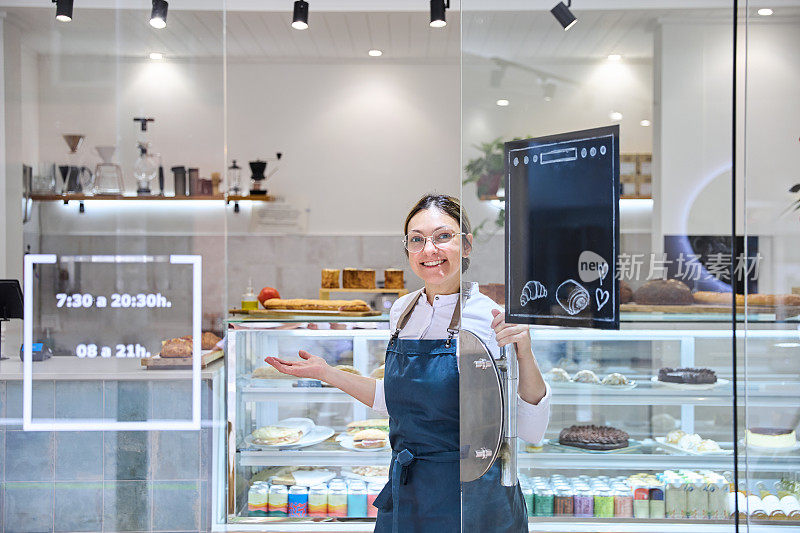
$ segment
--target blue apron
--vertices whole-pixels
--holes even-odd
[[[408,533],[493,532],[527,532],[527,511],[519,485],[507,488],[500,483],[501,466],[498,460],[483,477],[461,485],[459,477],[459,377],[457,365],[455,336],[460,322],[460,298],[448,329],[449,339],[433,340],[399,339],[399,332],[406,323],[418,299],[419,291],[401,316],[387,348],[384,383],[385,399],[390,418],[390,437],[392,456],[389,481],[373,503],[378,509],[375,532]]]

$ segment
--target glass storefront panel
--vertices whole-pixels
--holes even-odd
[[[740,523],[752,531],[788,520],[796,529],[800,515],[797,511],[799,459],[795,432],[798,422],[798,383],[800,347],[797,322],[800,311],[800,282],[798,248],[800,229],[796,159],[798,138],[789,124],[795,122],[800,110],[796,96],[784,88],[795,84],[800,66],[796,56],[785,51],[799,38],[798,7],[765,9],[770,6],[747,2],[740,12],[739,35],[739,77],[737,105],[737,194],[741,199],[741,210],[737,214],[737,230],[746,236],[747,255],[757,258],[752,265],[754,273],[740,293],[748,310],[745,322],[740,325],[739,372],[747,387],[741,387],[737,437],[743,453],[739,457],[739,481]],[[761,321],[751,318],[762,312],[772,315],[773,320]]]

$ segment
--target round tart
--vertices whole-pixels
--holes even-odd
[[[592,450],[610,450],[624,448],[628,446],[629,434],[619,429],[608,426],[582,425],[583,426],[574,425],[564,429],[560,432],[559,439],[559,444]]]
[[[715,371],[705,368],[675,368],[666,367],[659,370],[658,381],[664,382],[686,384],[712,384],[717,382],[717,377]]]

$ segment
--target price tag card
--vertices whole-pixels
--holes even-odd
[[[201,255],[81,255],[29,254],[24,261],[23,392],[23,429],[48,431],[199,430],[201,413],[200,399],[202,288]],[[106,391],[103,395],[102,415],[91,419],[59,416],[52,418],[33,417],[36,401],[32,382],[37,371],[58,372],[72,380],[84,383],[102,381],[105,387],[134,388],[137,382],[142,390],[147,390],[149,379],[141,363],[142,359],[160,356],[166,339],[174,339],[176,351],[169,354],[191,363],[191,371],[158,376],[162,385],[185,393],[173,407],[182,418],[160,415],[164,407],[151,413],[147,405],[139,407],[141,414],[134,418],[118,416],[117,407],[108,408],[113,399]],[[142,403],[150,402],[149,392],[139,398]],[[187,411],[191,401],[191,416]]]

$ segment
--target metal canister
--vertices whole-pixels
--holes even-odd
[[[325,517],[328,513],[328,488],[325,484],[321,484],[310,487],[308,495],[308,515],[314,517]]]
[[[293,517],[303,517],[308,516],[308,498],[309,494],[308,489],[304,486],[294,485],[290,487],[288,495],[288,516]]]
[[[554,510],[554,493],[552,489],[545,487],[534,487],[534,516],[553,516]]]
[[[614,493],[610,490],[600,490],[595,492],[594,497],[594,516],[600,518],[614,518]]]
[[[367,488],[364,482],[360,481],[351,481],[348,486],[347,507],[347,517],[367,517]]]
[[[288,513],[288,491],[286,485],[272,485],[269,490],[268,507],[268,516],[278,516],[285,517]]]
[[[566,486],[557,488],[554,495],[554,514],[558,516],[573,516],[574,512],[574,494],[572,489]]]

